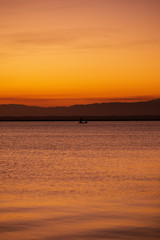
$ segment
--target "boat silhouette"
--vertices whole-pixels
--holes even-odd
[[[79,123],[80,124],[84,124],[89,123],[87,121],[83,121],[83,118],[81,116]]]

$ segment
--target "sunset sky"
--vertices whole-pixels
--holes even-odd
[[[20,104],[46,106],[52,106],[82,104],[97,102],[118,101],[130,101],[147,100],[160,97],[160,0],[0,0],[0,104],[16,103]]]

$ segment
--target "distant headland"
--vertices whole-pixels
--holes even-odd
[[[151,101],[143,102],[137,102],[131,103],[121,102],[101,103],[97,103],[85,105],[75,105],[68,107],[43,107],[20,105],[13,104],[5,105],[0,105],[0,121],[77,121],[81,116],[85,117],[89,121],[115,121],[122,120],[120,121],[143,120],[141,121],[148,120],[155,120],[160,121],[160,99],[156,99]]]

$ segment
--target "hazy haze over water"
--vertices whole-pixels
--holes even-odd
[[[91,122],[81,125],[76,122],[0,122],[0,179],[1,183],[0,192],[0,240],[60,240],[117,239],[129,240],[142,239],[149,240],[160,239],[160,133],[160,122]]]

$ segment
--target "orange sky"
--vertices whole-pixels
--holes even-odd
[[[0,0],[0,104],[17,103],[31,105],[47,106],[66,105],[85,103],[112,101],[127,101],[146,100],[160,97],[160,69],[159,65],[160,59],[160,1],[158,0]]]

